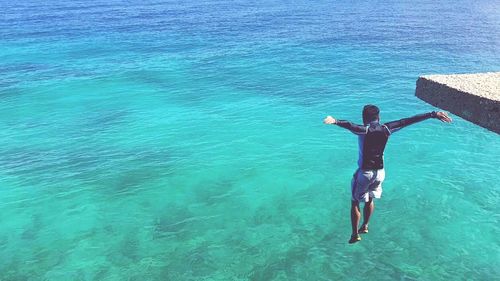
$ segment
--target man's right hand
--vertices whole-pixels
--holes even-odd
[[[436,114],[436,118],[437,118],[441,121],[443,122],[450,123],[452,122],[452,118],[448,116],[449,115],[445,112],[437,112]]]
[[[324,122],[323,120],[324,124],[334,124],[336,123],[336,119],[335,119],[331,116],[327,116],[324,120]]]

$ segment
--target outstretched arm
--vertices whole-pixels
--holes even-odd
[[[432,111],[432,112],[420,114],[411,117],[389,122],[384,124],[384,126],[386,126],[390,133],[396,132],[397,131],[405,127],[430,118],[436,118],[444,122],[450,123],[452,120],[447,114],[446,112],[440,112]]]
[[[324,120],[323,122],[328,125],[332,124],[337,125],[350,131],[355,134],[366,134],[368,126],[363,126],[356,124],[350,122],[345,120],[338,120],[334,118],[331,116],[327,116]]]

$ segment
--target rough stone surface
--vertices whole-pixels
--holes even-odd
[[[419,77],[416,84],[416,96],[425,101],[437,107],[439,107],[487,129],[500,134],[500,72],[489,72],[487,73],[465,74],[439,75],[427,75]]]

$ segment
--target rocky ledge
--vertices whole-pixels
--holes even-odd
[[[416,96],[434,106],[450,112],[487,129],[500,134],[500,72],[490,72],[486,73],[464,74],[438,75],[427,75],[419,77],[416,84]]]

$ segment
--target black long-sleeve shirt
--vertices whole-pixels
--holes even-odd
[[[353,133],[358,135],[359,153],[358,165],[360,169],[383,169],[383,155],[388,138],[393,133],[407,126],[431,118],[436,118],[438,114],[434,111],[427,113],[421,114],[411,117],[380,124],[379,121],[374,121],[366,125],[358,125],[345,120],[337,120],[336,125],[349,130]]]

